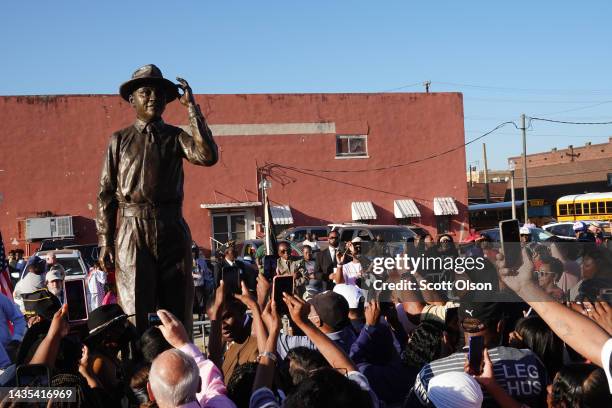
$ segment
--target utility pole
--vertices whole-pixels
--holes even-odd
[[[263,194],[264,222],[264,232],[265,236],[264,238],[266,253],[266,255],[272,255],[271,241],[270,220],[270,214],[268,198],[268,191],[271,187],[271,183],[262,173],[262,177],[259,186],[262,190]]]
[[[484,169],[484,173],[485,193],[485,203],[489,203],[490,199],[490,193],[488,179],[487,157],[486,150],[486,145],[487,144],[483,143],[483,151]]]
[[[509,165],[510,173],[510,181],[511,197],[512,215],[512,219],[517,219],[516,208],[516,204],[514,186],[514,181],[515,163],[514,161],[510,161]]]
[[[524,212],[524,223],[528,223],[528,195],[527,191],[528,185],[527,170],[526,133],[526,120],[525,114],[521,114],[521,123],[523,150],[523,196],[524,206],[523,204]]]

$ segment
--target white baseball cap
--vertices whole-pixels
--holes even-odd
[[[334,286],[333,291],[338,294],[344,297],[347,301],[350,309],[357,309],[361,300],[365,298],[362,290],[358,287],[354,285],[342,284],[338,284]]]

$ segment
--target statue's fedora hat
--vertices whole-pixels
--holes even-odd
[[[129,101],[129,97],[132,92],[142,86],[147,85],[155,85],[160,86],[164,89],[166,96],[166,102],[168,103],[179,97],[178,86],[169,80],[163,77],[161,70],[155,64],[149,64],[141,67],[134,72],[131,79],[125,82],[120,86],[119,93],[124,100]]]

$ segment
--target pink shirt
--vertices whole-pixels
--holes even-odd
[[[192,343],[187,343],[180,348],[180,350],[190,356],[195,360],[200,372],[200,376],[202,383],[201,391],[196,396],[198,402],[200,407],[221,408],[236,408],[235,404],[228,398],[226,389],[221,371],[209,360],[205,358],[201,351]],[[186,405],[190,407],[198,407],[192,403]]]

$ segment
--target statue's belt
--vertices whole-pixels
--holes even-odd
[[[178,218],[182,217],[181,205],[163,205],[139,204],[133,204],[121,203],[119,206],[119,214],[124,217],[132,217],[146,219],[169,218]]]

